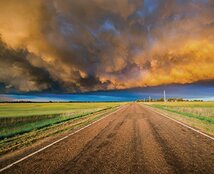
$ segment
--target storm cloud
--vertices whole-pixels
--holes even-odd
[[[89,0],[35,0],[8,0],[0,2],[0,32],[1,36],[0,47],[0,82],[5,84],[6,88],[14,88],[20,91],[43,91],[57,88],[66,92],[88,91],[97,90],[120,89],[178,83],[192,83],[197,81],[214,79],[214,2],[210,0]]]

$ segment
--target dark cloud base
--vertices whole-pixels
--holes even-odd
[[[0,79],[1,83],[0,86],[0,90],[5,92],[8,91],[17,91],[15,90],[25,91],[26,88],[28,90],[27,91],[31,89],[36,91],[39,86],[38,90],[40,90],[40,88],[45,91],[45,90],[52,91],[50,90],[56,91],[60,90],[60,84],[56,81],[54,81],[48,71],[45,69],[34,66],[29,62],[27,57],[30,56],[35,56],[26,49],[15,49],[11,48],[5,43],[0,39],[0,63],[1,61],[0,70],[1,74],[0,75]],[[31,82],[33,83],[28,83]]]

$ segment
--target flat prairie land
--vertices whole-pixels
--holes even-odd
[[[107,103],[103,103],[105,102],[101,103],[0,103],[0,117],[17,117],[32,116],[36,116],[48,114],[55,114],[64,113],[69,112],[67,113],[74,112],[96,110],[97,110],[118,105],[118,103],[111,102]]]
[[[123,103],[116,103],[110,102],[108,103],[0,103],[0,155],[14,149],[16,149],[20,146],[31,143],[35,141],[49,136],[55,134],[83,126],[99,118],[106,113],[110,112],[118,107]]]
[[[177,119],[192,126],[201,130],[209,134],[214,134],[214,102],[153,102],[147,103],[147,105],[152,106],[152,107],[157,109],[161,112],[163,112],[168,115]]]

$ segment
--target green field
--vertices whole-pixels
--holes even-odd
[[[109,103],[0,103],[0,117],[21,117],[32,116],[47,115],[51,114],[68,113],[73,113],[81,111],[92,111],[102,109],[107,107],[111,107],[119,104],[111,102]]]
[[[159,109],[168,113],[173,113],[169,115],[172,116],[179,120],[180,120],[190,125],[210,134],[214,134],[214,102],[151,102],[146,103],[146,104],[158,109]]]
[[[108,103],[0,103],[0,155],[27,145],[32,143],[38,140],[58,133],[75,129],[81,127],[90,123],[113,111],[125,103],[118,103],[110,102]]]
[[[11,137],[31,131],[35,129],[39,129],[56,124],[67,121],[73,119],[79,118],[98,111],[105,110],[112,107],[119,105],[115,103],[0,103],[0,140],[2,139]]]

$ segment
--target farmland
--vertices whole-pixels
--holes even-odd
[[[116,108],[122,104],[120,103],[115,103],[110,103],[0,103],[0,154],[18,147],[31,143],[36,140],[44,138],[57,133],[67,131],[75,128],[80,127],[93,121],[99,118],[107,113],[112,111]]]
[[[147,105],[151,106],[166,114],[192,126],[210,134],[214,134],[214,102],[150,102],[152,103],[147,103]]]
[[[0,117],[16,117],[45,115],[52,114],[67,113],[71,113],[82,111],[97,110],[102,109],[107,107],[111,107],[119,104],[117,103],[0,103]]]

